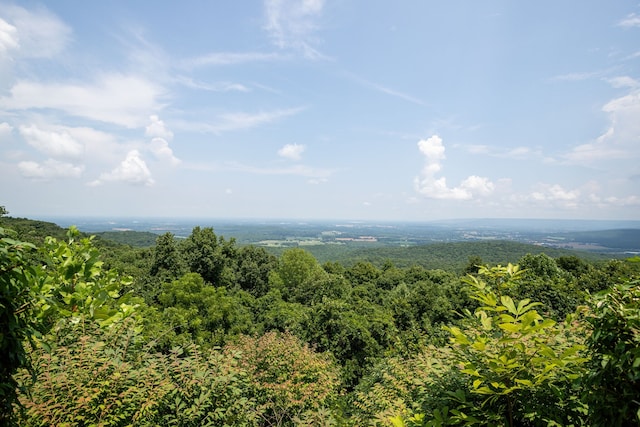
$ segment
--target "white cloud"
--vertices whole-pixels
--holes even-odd
[[[285,58],[281,55],[276,53],[246,52],[216,52],[185,60],[182,65],[185,68],[192,68],[206,66],[221,66],[242,64],[252,62],[261,62],[279,60]]]
[[[424,106],[427,105],[421,100],[415,97],[399,91],[384,86],[370,81],[351,73],[347,73],[347,75],[360,84],[371,88],[382,93],[419,105]]]
[[[634,13],[632,13],[618,23],[618,25],[626,28],[635,27],[640,27],[640,16],[639,16]]]
[[[167,128],[162,120],[161,121],[157,115],[150,116],[151,123],[146,128],[145,135],[152,138],[149,145],[149,150],[159,159],[168,161],[171,165],[175,166],[181,163],[180,159],[174,156],[173,150],[169,146],[169,141],[173,139],[173,133]]]
[[[473,144],[475,145],[470,145],[466,147],[469,153],[474,154],[489,154],[491,150],[489,146],[485,145]]]
[[[71,39],[72,30],[55,15],[43,8],[28,10],[18,6],[2,5],[4,17],[0,21],[0,50],[10,48],[17,56],[37,58],[49,58],[61,53]]]
[[[307,57],[313,59],[320,59],[325,57],[313,47],[319,42],[315,35],[318,29],[317,21],[321,14],[324,6],[324,0],[265,0],[266,23],[265,27],[275,45],[282,49],[293,49],[301,52]]]
[[[610,125],[606,132],[599,136],[595,141],[577,146],[564,156],[570,163],[583,164],[595,164],[610,159],[628,159],[640,157],[640,153],[637,148],[640,140],[640,90],[634,88],[626,95],[612,100],[603,106],[602,110],[609,115]]]
[[[287,144],[278,151],[278,155],[285,158],[292,160],[300,160],[302,154],[305,150],[306,147],[304,145],[294,144]]]
[[[159,119],[158,115],[150,115],[149,119],[151,123],[146,127],[145,134],[146,136],[154,138],[156,137],[161,138],[166,140],[170,140],[173,138],[173,134],[165,125],[163,121]]]
[[[13,128],[9,123],[3,122],[1,123],[0,124],[0,141],[3,140],[11,135]]]
[[[228,92],[232,91],[243,92],[248,92],[251,90],[249,88],[241,84],[237,83],[226,82],[208,83],[197,81],[191,78],[183,76],[175,78],[175,81],[191,89],[201,90],[213,92]]]
[[[247,113],[241,112],[220,114],[216,123],[195,123],[174,121],[172,126],[177,127],[185,130],[199,132],[208,132],[217,134],[223,132],[248,129],[280,120],[282,118],[297,114],[305,109],[302,107],[294,108],[255,113]]]
[[[326,179],[332,175],[334,171],[326,169],[315,168],[304,165],[296,165],[284,168],[265,168],[246,165],[235,163],[226,165],[227,170],[237,171],[262,175],[289,175],[302,176],[310,179],[310,181],[314,180],[318,183],[326,181]]]
[[[640,86],[640,82],[633,78],[628,76],[620,76],[611,78],[605,80],[614,88],[635,88]]]
[[[601,76],[604,73],[601,71],[596,71],[592,72],[576,72],[559,75],[552,77],[551,80],[556,81],[565,81],[574,82],[587,80]]]
[[[323,183],[328,182],[328,179],[326,178],[312,178],[306,181],[310,184],[313,185],[319,185]]]
[[[4,54],[8,52],[19,48],[19,43],[18,39],[17,28],[6,21],[0,17],[0,54]]]
[[[630,195],[632,196],[620,197],[616,197],[614,196],[606,198],[605,200],[608,204],[621,207],[634,206],[640,206],[640,196]]]
[[[484,196],[488,195],[492,193],[495,187],[493,183],[489,179],[485,177],[481,177],[474,175],[472,175],[463,180],[460,186],[471,194],[476,194]]]
[[[102,184],[106,181],[110,181],[123,182],[129,184],[150,186],[154,184],[154,181],[151,175],[151,173],[144,160],[141,156],[138,150],[131,150],[126,157],[115,169],[110,172],[101,174],[98,180],[89,183],[89,185],[94,186]]]
[[[41,180],[49,180],[59,178],[76,178],[80,177],[84,169],[83,166],[74,165],[67,162],[63,162],[53,159],[48,159],[43,163],[39,163],[32,161],[26,161],[18,163],[18,169],[23,176],[30,179]]]
[[[162,90],[150,81],[139,77],[116,74],[102,75],[95,83],[43,83],[31,81],[19,81],[10,90],[10,96],[0,98],[0,107],[12,110],[47,109],[60,110],[68,114],[132,128],[144,125],[151,111],[158,110],[161,106],[158,101],[162,94]]]
[[[169,143],[165,139],[161,138],[153,138],[150,143],[149,148],[150,150],[158,159],[168,161],[171,165],[176,166],[182,162],[174,155],[173,150],[169,147]]]
[[[28,144],[51,157],[72,159],[76,159],[82,156],[84,149],[83,145],[75,139],[66,131],[59,132],[50,130],[43,130],[34,125],[30,126],[20,126],[19,131]]]
[[[474,175],[470,176],[463,180],[458,187],[448,187],[445,177],[435,177],[442,168],[442,162],[445,158],[445,148],[439,135],[434,135],[429,138],[418,142],[419,151],[425,156],[425,164],[420,175],[414,179],[414,185],[417,192],[429,198],[439,199],[470,200],[477,196],[487,196],[493,192],[495,185],[487,178]]]
[[[541,189],[530,194],[532,199],[538,201],[555,201],[574,202],[579,198],[580,194],[580,190],[565,190],[561,185],[555,184],[556,185],[545,186]]]

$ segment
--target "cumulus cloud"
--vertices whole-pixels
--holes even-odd
[[[278,150],[278,155],[285,158],[296,161],[301,159],[302,154],[305,150],[306,147],[304,145],[294,144],[287,144]]]
[[[166,126],[162,120],[161,121],[157,115],[153,115],[149,117],[151,122],[146,128],[145,135],[152,138],[148,147],[155,157],[161,160],[166,160],[172,165],[177,165],[182,162],[175,155],[169,145],[169,141],[173,139],[173,134]]]
[[[3,5],[3,18],[0,18],[0,53],[14,52],[16,56],[31,58],[49,58],[61,53],[71,39],[72,32],[70,28],[56,16],[44,8],[29,10],[13,5]]]
[[[579,199],[580,195],[580,190],[566,190],[561,185],[555,184],[556,185],[544,186],[539,190],[531,193],[531,199],[537,201],[550,201],[575,202]]]
[[[39,180],[48,180],[60,178],[76,178],[80,177],[85,167],[52,159],[48,159],[42,163],[31,161],[26,161],[18,163],[18,168],[22,176],[30,179]]]
[[[314,59],[324,58],[323,56],[314,46],[319,42],[315,34],[318,29],[317,21],[321,14],[324,6],[324,0],[265,0],[266,29],[275,45],[282,49],[293,49],[302,52],[306,57]]]
[[[164,160],[170,163],[171,165],[176,166],[182,162],[174,155],[173,150],[169,147],[169,143],[165,139],[161,138],[153,138],[150,143],[149,146],[150,151],[154,154],[154,156],[160,160]]]
[[[39,151],[49,156],[58,158],[77,159],[83,154],[84,148],[82,144],[72,137],[69,133],[64,131],[59,132],[41,129],[34,124],[29,126],[20,126],[19,131],[21,135],[27,143],[35,148]]]
[[[12,110],[47,109],[60,110],[71,115],[132,128],[145,125],[150,112],[162,108],[159,99],[162,95],[162,90],[152,82],[138,76],[115,74],[108,74],[100,77],[93,83],[44,83],[32,81],[21,80],[11,87],[8,96],[0,98],[0,108]]]
[[[101,174],[98,180],[88,183],[92,186],[100,185],[109,181],[122,182],[133,185],[139,185],[150,186],[154,184],[149,168],[138,150],[130,150],[125,159],[114,169],[110,172]]]
[[[474,175],[468,177],[461,182],[459,186],[455,187],[448,187],[445,177],[435,177],[442,170],[442,163],[445,159],[445,148],[441,139],[438,135],[434,135],[429,138],[418,142],[419,151],[425,156],[425,164],[420,175],[414,179],[414,185],[417,192],[429,198],[439,199],[470,200],[477,196],[486,196],[493,192],[495,185],[487,178]]]
[[[163,121],[159,119],[158,115],[150,115],[149,119],[151,123],[147,126],[145,131],[145,135],[149,137],[155,137],[162,138],[170,141],[173,137],[173,133],[168,129]]]

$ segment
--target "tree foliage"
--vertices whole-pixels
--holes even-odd
[[[315,413],[327,408],[337,398],[339,385],[338,369],[329,354],[316,353],[311,347],[289,333],[269,332],[257,338],[246,336],[240,337],[236,343],[230,344],[224,349],[227,354],[238,354],[240,367],[245,369],[250,379],[252,390],[260,416],[267,426],[291,425],[306,414]]]
[[[25,341],[31,338],[38,330],[38,321],[34,310],[35,296],[31,288],[35,277],[35,269],[30,265],[28,255],[36,249],[33,245],[15,240],[7,229],[0,228],[0,379],[0,423],[4,424],[10,422],[13,404],[16,400],[16,390],[17,384],[13,376],[19,367],[28,367],[28,359],[24,345]]]
[[[607,426],[611,425],[632,426],[640,424],[640,281],[636,279],[623,282],[594,297],[587,320],[592,329],[587,343],[591,356],[585,381],[586,400],[589,405],[592,426]]]
[[[239,246],[206,228],[195,227],[190,237],[180,242],[170,232],[158,237],[153,248],[139,249],[90,238],[71,228],[65,237],[37,237],[35,245],[21,242],[20,236],[0,229],[0,300],[3,424],[11,421],[6,415],[19,395],[21,425],[405,425],[633,425],[637,423],[638,367],[638,281],[625,279],[639,273],[638,262],[612,261],[596,264],[572,257],[555,259],[543,254],[524,255],[518,262],[527,268],[481,266],[486,253],[468,257],[467,275],[415,265],[399,266],[390,259],[376,264],[362,259],[354,263],[329,262],[321,266],[309,252],[300,248],[287,249],[277,258],[260,248]],[[588,306],[575,314],[576,307],[586,301]]]

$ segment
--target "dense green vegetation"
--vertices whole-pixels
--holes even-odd
[[[177,239],[170,232],[157,237],[153,247],[139,248],[84,236],[73,228],[65,232],[40,223],[0,218],[0,286],[2,370],[0,380],[1,423],[23,425],[183,426],[388,425],[637,425],[640,420],[640,288],[638,259],[595,262],[567,254],[554,258],[544,253],[520,253],[508,244],[502,253],[489,246],[473,255],[457,244],[404,249],[415,257],[467,258],[450,269],[437,269],[418,262],[396,263],[394,257],[320,263],[311,253],[300,248],[287,249],[277,256],[259,247],[239,245],[207,228],[196,227],[187,239]]]

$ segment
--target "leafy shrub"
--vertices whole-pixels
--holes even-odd
[[[234,344],[229,344],[225,349],[225,354],[239,354],[239,367],[246,371],[250,378],[252,390],[251,395],[255,397],[258,411],[263,420],[261,424],[271,426],[292,425],[298,419],[308,418],[313,414],[317,415],[327,408],[338,395],[339,382],[337,368],[328,355],[314,352],[311,348],[289,333],[270,332],[258,338],[243,336]]]
[[[579,399],[578,381],[584,369],[583,364],[587,360],[582,353],[584,347],[579,341],[580,334],[575,323],[558,324],[552,319],[541,316],[535,308],[542,304],[525,299],[515,302],[508,294],[522,274],[518,267],[510,264],[506,267],[480,267],[477,276],[468,276],[466,282],[470,285],[469,296],[480,304],[473,313],[467,311],[462,325],[444,327],[451,334],[450,347],[453,353],[448,369],[456,369],[465,378],[461,388],[449,388],[448,402],[443,406],[430,408],[413,416],[397,417],[392,420],[397,426],[479,425],[506,425],[510,426],[547,425],[580,425],[584,422],[586,407]]]
[[[593,298],[592,311],[586,318],[593,329],[586,342],[591,355],[588,372],[585,379],[586,400],[589,404],[590,420],[593,426],[635,426],[640,424],[640,280],[631,280],[617,285]]]
[[[14,239],[16,234],[0,227],[0,398],[0,424],[6,424],[12,421],[12,405],[17,400],[16,389],[17,384],[13,376],[17,369],[28,366],[27,355],[23,344],[37,329],[38,323],[33,308],[35,297],[30,286],[36,271],[30,266],[28,260],[29,252],[34,252],[35,246]]]
[[[179,348],[166,355],[147,353],[136,341],[137,332],[132,322],[126,322],[119,328],[103,330],[91,325],[68,322],[58,333],[59,345],[55,345],[50,352],[34,348],[31,355],[38,380],[31,384],[31,377],[24,371],[18,378],[25,385],[30,385],[29,392],[19,396],[23,409],[20,421],[20,426],[83,425],[108,426],[194,426],[253,425],[256,414],[252,400],[248,396],[249,389],[246,374],[238,367],[237,358],[232,355],[223,355],[219,352],[202,353],[192,347],[186,357]]]
[[[447,405],[449,400],[448,391],[464,384],[464,378],[454,367],[453,353],[447,348],[438,348],[434,346],[427,346],[410,358],[392,357],[381,359],[360,382],[355,391],[353,402],[354,412],[352,416],[354,425],[388,426],[391,418],[398,415],[408,417],[413,413],[430,413]]]

